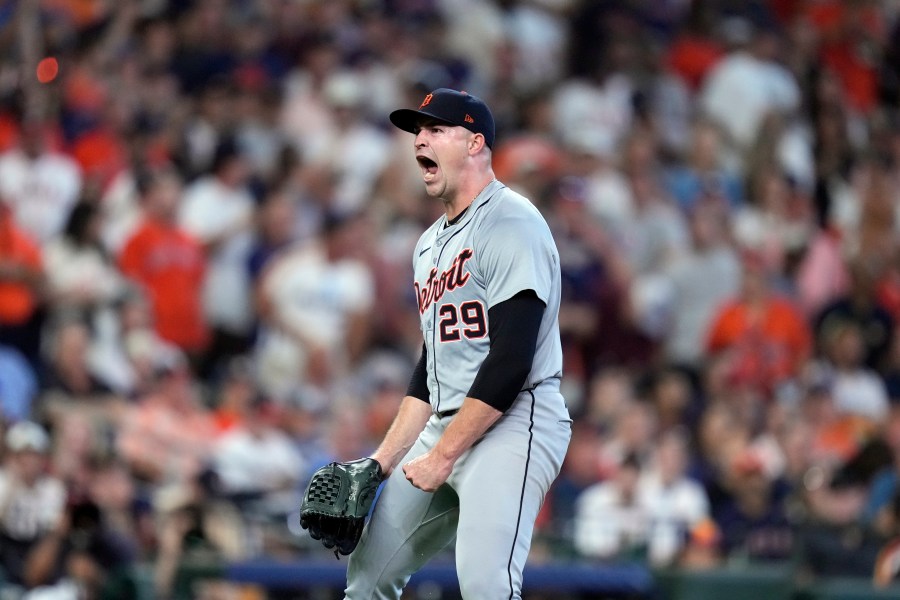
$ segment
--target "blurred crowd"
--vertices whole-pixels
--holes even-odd
[[[212,567],[230,559],[316,557],[295,516],[308,473],[329,460],[358,459],[379,443],[403,394],[421,343],[411,279],[411,253],[419,233],[441,213],[440,203],[426,199],[410,136],[391,127],[386,116],[440,86],[467,90],[488,100],[499,126],[494,161],[497,177],[529,198],[548,219],[560,251],[563,283],[564,390],[576,423],[569,456],[539,519],[533,560],[640,560],[658,568],[787,561],[812,574],[871,576],[876,556],[900,529],[900,3],[870,0],[0,0],[0,499],[0,562],[5,598],[138,598],[134,566],[148,564],[153,597],[262,598],[262,590],[185,583],[182,566]]]

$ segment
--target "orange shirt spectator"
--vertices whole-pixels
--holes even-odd
[[[667,52],[666,61],[668,68],[681,77],[692,91],[698,90],[707,74],[718,61],[723,57],[724,51],[720,44],[710,37],[688,33],[677,38]]]
[[[124,274],[142,285],[149,295],[159,336],[189,351],[202,349],[206,341],[206,335],[197,284],[203,280],[204,262],[201,246],[183,231],[148,219],[138,229],[125,246],[120,257],[120,265]]]
[[[760,262],[751,260],[745,262],[745,269],[740,296],[722,306],[714,318],[707,337],[706,349],[711,353],[731,352],[732,369],[745,381],[754,381],[764,389],[771,390],[779,383],[796,376],[810,355],[812,347],[812,337],[809,326],[800,312],[790,301],[774,293],[769,289]]]
[[[18,144],[20,135],[18,119],[10,114],[0,113],[0,153],[8,151],[14,148]]]
[[[0,201],[0,325],[22,325],[34,314],[38,302],[36,287],[42,276],[43,268],[41,252],[37,244],[30,239],[14,222],[8,205]]]
[[[111,130],[106,128],[99,128],[80,136],[73,146],[71,152],[73,157],[79,164],[86,180],[97,185],[100,190],[104,190],[119,173],[127,167],[128,150],[122,139]]]
[[[125,275],[142,286],[147,294],[152,307],[156,329],[160,337],[173,343],[190,353],[203,350],[207,342],[208,333],[203,314],[200,294],[205,270],[205,258],[201,244],[174,223],[173,212],[180,197],[181,186],[175,174],[167,172],[148,177],[143,186],[142,198],[146,215],[132,236],[125,244],[119,257],[120,268]]]
[[[855,110],[866,113],[875,108],[878,100],[878,77],[877,66],[866,53],[866,48],[883,46],[886,35],[885,19],[877,3],[852,3],[833,0],[809,3],[806,12],[806,18],[817,30],[822,41],[820,55],[823,64],[835,72],[843,84],[843,88],[851,105]]]

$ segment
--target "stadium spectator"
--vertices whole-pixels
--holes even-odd
[[[59,395],[71,402],[78,400],[89,401],[97,397],[110,394],[111,390],[91,372],[88,360],[91,341],[90,329],[84,322],[76,317],[61,318],[54,324],[52,348],[48,351],[49,356],[45,379],[42,386],[45,393]]]
[[[213,399],[211,403],[215,425],[218,437],[242,426],[245,417],[250,410],[251,405],[258,399],[259,395],[251,359],[245,356],[240,356],[230,360],[211,393]]]
[[[714,202],[703,201],[695,205],[689,216],[691,240],[690,246],[684,254],[673,259],[661,273],[671,293],[671,306],[663,310],[668,317],[664,353],[668,361],[695,369],[699,367],[705,357],[704,338],[713,318],[722,304],[738,293],[741,267],[738,254],[728,242],[727,215],[724,208]]]
[[[252,311],[252,298],[246,266],[251,250],[255,203],[248,186],[250,173],[247,158],[234,140],[226,139],[217,146],[210,173],[199,178],[188,185],[177,209],[179,226],[202,245],[207,260],[207,269],[202,281],[202,298],[203,316],[195,329],[202,323],[210,328],[212,336],[201,367],[201,373],[206,376],[213,374],[220,362],[249,349],[254,318]]]
[[[589,48],[573,48],[569,50],[576,59],[583,61],[582,71],[577,78],[564,79],[553,91],[553,119],[555,132],[565,143],[570,140],[567,136],[578,135],[583,132],[591,136],[603,136],[613,148],[624,140],[634,120],[634,101],[635,86],[628,62],[634,60],[636,40],[630,39],[622,31],[611,31],[614,27],[616,10],[605,14],[601,11],[585,19],[580,25],[585,28],[593,28],[586,38],[576,38],[576,43],[594,46]],[[591,35],[600,37],[606,46],[598,49],[599,38],[591,39]],[[593,10],[586,6],[585,11]]]
[[[153,564],[153,578],[152,593],[159,598],[179,598],[205,593],[199,590],[204,586],[215,586],[217,594],[236,594],[242,586],[229,583],[216,576],[210,577],[208,582],[199,582],[189,574],[191,568],[217,571],[228,561],[236,561],[253,554],[252,540],[234,504],[215,497],[215,479],[207,472],[194,474],[184,481],[165,486],[157,490],[153,497],[154,509],[159,521],[157,546]]]
[[[811,331],[808,324],[789,299],[777,293],[767,279],[768,271],[760,255],[747,252],[742,259],[743,272],[738,296],[725,303],[717,310],[706,336],[706,349],[714,356],[719,355],[728,361],[734,376],[751,383],[763,393],[771,393],[780,385],[798,376],[802,367],[812,351]]]
[[[750,192],[749,200],[733,217],[732,232],[738,247],[757,252],[763,259],[772,274],[780,278],[793,277],[795,264],[806,248],[813,234],[814,224],[810,198],[804,193],[799,184],[788,175],[780,173],[774,166],[762,166],[748,175]]]
[[[33,403],[38,393],[38,378],[33,368],[19,351],[11,347],[0,345],[0,387],[3,391],[0,401],[0,422],[14,422],[25,420],[31,415]]]
[[[200,403],[187,363],[182,356],[174,354],[167,365],[157,368],[154,388],[125,411],[117,437],[117,449],[137,480],[153,488],[168,483],[180,484],[191,480],[207,469],[215,437],[214,421],[209,410]]]
[[[696,205],[708,202],[724,204],[726,208],[733,210],[741,206],[744,200],[744,191],[739,172],[734,167],[727,151],[727,145],[722,141],[723,132],[714,123],[699,118],[691,128],[690,143],[684,163],[676,165],[666,171],[663,181],[667,192],[672,196],[683,211],[690,213]]]
[[[300,500],[300,479],[309,468],[290,437],[277,426],[277,407],[260,396],[244,408],[242,423],[217,438],[210,460],[219,481],[218,493],[232,500],[248,515],[252,514],[258,519],[267,518],[280,525],[282,521],[278,519],[296,509]]]
[[[713,515],[721,536],[721,554],[727,560],[743,560],[753,563],[767,561],[782,561],[790,559],[794,551],[795,528],[788,518],[786,502],[787,489],[783,481],[772,480],[766,472],[765,463],[750,448],[736,456],[725,475],[725,485],[729,492],[729,499],[717,507]]]
[[[303,156],[311,168],[334,180],[334,196],[329,208],[336,212],[358,212],[367,201],[375,183],[386,167],[388,159],[389,138],[386,134],[368,122],[365,82],[360,75],[350,71],[340,71],[330,75],[323,84],[322,94],[328,114],[332,115],[332,125],[321,133],[320,138],[307,141]]]
[[[834,320],[821,332],[824,358],[824,367],[831,379],[831,387],[836,409],[840,414],[857,415],[876,423],[883,422],[888,415],[889,403],[887,392],[883,380],[873,371],[864,366],[865,351],[862,331],[857,324],[848,321],[844,322]]]
[[[748,423],[742,422],[736,410],[724,402],[709,402],[699,419],[694,435],[695,439],[691,463],[686,470],[689,476],[702,485],[710,505],[710,510],[713,514],[727,499],[727,492],[724,486],[725,475],[730,467],[730,461],[750,443],[751,433]]]
[[[61,319],[54,324],[42,392],[32,414],[51,427],[57,444],[53,462],[56,474],[67,482],[80,478],[90,457],[94,455],[107,455],[113,451],[113,442],[121,414],[125,407],[124,399],[117,395],[93,372],[90,359],[93,342],[88,325],[76,318]]]
[[[588,185],[584,178],[571,176],[561,179],[556,185],[545,210],[560,256],[562,285],[560,315],[560,327],[564,342],[564,350],[572,380],[584,385],[592,367],[589,363],[592,341],[598,328],[598,320],[604,318],[596,311],[596,305],[614,293],[616,284],[614,271],[617,264],[623,263],[610,236],[589,212],[587,204]]]
[[[150,387],[157,367],[165,363],[178,347],[161,338],[154,327],[152,308],[140,290],[129,286],[114,306],[113,318],[96,329],[91,352],[89,357],[91,370],[118,395],[132,399],[139,396]]]
[[[575,548],[575,516],[579,499],[586,490],[608,475],[610,471],[601,466],[599,456],[602,438],[596,429],[576,421],[570,446],[559,477],[554,481],[545,503],[540,520],[544,531],[565,541],[564,548]]]
[[[668,566],[676,563],[686,546],[693,530],[704,523],[710,515],[709,501],[700,484],[686,476],[689,455],[686,437],[682,431],[673,430],[662,435],[653,453],[652,462],[648,465],[637,486],[637,503],[643,507],[648,521],[647,544],[647,559],[653,566]]]
[[[582,556],[605,559],[645,558],[650,522],[647,508],[641,504],[637,492],[638,483],[641,475],[640,459],[632,453],[624,458],[614,474],[608,479],[587,488],[578,497],[575,509],[574,538],[575,547]]]
[[[877,293],[877,286],[879,278],[878,267],[863,259],[849,263],[849,289],[824,307],[815,317],[814,326],[816,334],[820,339],[831,326],[847,323],[855,325],[861,335],[864,364],[869,368],[877,370],[884,367],[895,338],[895,322],[893,317],[880,302]]]
[[[256,233],[252,248],[248,257],[247,268],[251,282],[255,286],[264,272],[269,261],[287,248],[296,238],[296,226],[298,210],[294,199],[288,190],[281,187],[277,187],[266,194],[259,208]]]
[[[45,273],[42,254],[39,246],[16,222],[9,200],[0,193],[0,344],[10,346],[21,352],[37,370],[40,360],[41,326],[44,314],[43,305],[45,282]]]
[[[329,403],[329,399],[325,394],[311,388],[299,388],[280,406],[279,425],[290,437],[299,454],[306,462],[307,470],[299,475],[299,481],[305,483],[316,469],[331,460],[331,455],[328,422],[333,408]]]
[[[114,262],[103,247],[100,236],[101,216],[96,205],[81,199],[72,209],[65,227],[61,235],[50,240],[42,249],[47,277],[47,294],[51,312],[65,312],[78,311],[93,323],[102,316],[101,311],[107,311],[123,290],[123,279]]]
[[[622,169],[626,176],[631,193],[632,205],[631,213],[620,224],[612,226],[612,235],[623,251],[631,271],[636,278],[660,273],[669,262],[678,258],[686,249],[689,239],[688,227],[684,215],[663,191],[657,174],[659,170],[656,141],[646,132],[638,132],[627,139],[622,151],[623,157]]]
[[[884,440],[891,453],[892,463],[875,472],[861,515],[861,521],[883,534],[890,535],[896,526],[893,503],[898,494],[900,487],[900,411],[895,407],[891,410],[884,432]]]
[[[729,51],[710,71],[704,81],[698,99],[704,115],[713,120],[727,132],[729,142],[740,152],[746,151],[754,142],[763,119],[769,114],[775,112],[784,114],[798,109],[800,101],[800,89],[793,75],[778,63],[780,39],[773,30],[760,24],[755,24],[745,17],[735,16],[722,24],[725,35],[731,45]]]
[[[562,140],[563,159],[568,166],[562,175],[571,175],[583,178],[587,185],[586,201],[589,213],[606,229],[613,230],[632,215],[633,202],[627,178],[618,166],[618,142],[611,139],[605,130],[593,130],[583,127],[569,132]]]
[[[199,242],[189,233],[177,224],[177,213],[182,191],[180,178],[173,170],[163,169],[142,173],[138,181],[144,213],[143,222],[124,246],[119,257],[119,264],[123,273],[145,293],[150,304],[153,325],[161,337],[196,357],[205,350],[208,342],[208,334],[201,302],[201,292],[206,272],[206,260]]]
[[[5,430],[4,459],[0,475],[0,566],[5,580],[20,586],[26,585],[26,557],[44,535],[56,528],[64,516],[67,497],[66,489],[61,481],[48,472],[48,458],[51,447],[51,440],[45,429],[32,421],[21,421]]]
[[[805,7],[805,15],[822,40],[819,57],[825,66],[836,73],[846,94],[850,108],[863,114],[874,109],[877,96],[877,68],[863,59],[857,49],[861,45],[871,46],[876,53],[880,50],[886,38],[886,17],[876,6],[847,4],[830,0]]]
[[[288,249],[272,261],[259,283],[258,292],[259,310],[264,326],[257,345],[261,383],[272,397],[283,399],[292,388],[303,384],[327,389],[338,377],[346,375],[348,367],[356,363],[365,349],[371,330],[374,284],[369,267],[352,255],[364,222],[358,216],[332,213],[328,217],[320,238]]]
[[[808,431],[807,446],[810,463],[833,472],[842,464],[852,459],[861,449],[864,443],[875,435],[878,427],[870,419],[862,415],[840,411],[837,407],[833,383],[833,375],[826,372],[814,372],[810,377],[811,381],[807,385],[800,402],[799,415]]]
[[[43,121],[29,117],[22,124],[20,144],[0,157],[0,193],[10,205],[16,222],[36,243],[43,244],[62,232],[72,208],[78,200],[82,184],[80,169],[73,159],[67,155],[51,148],[50,138],[54,123],[49,119]]]
[[[694,93],[699,89],[710,71],[722,57],[723,49],[716,35],[716,21],[714,11],[709,3],[697,2],[691,4],[686,14],[680,31],[678,31],[668,48],[666,63],[670,69],[681,77]]]
[[[644,460],[649,460],[654,451],[657,432],[656,416],[651,406],[643,399],[632,399],[625,404],[619,412],[610,415],[608,422],[608,429],[602,443],[598,459],[599,458],[602,468],[614,471],[624,458],[632,453]]]
[[[151,500],[144,491],[139,489],[126,464],[119,457],[108,455],[96,455],[91,458],[88,476],[85,481],[83,495],[99,507],[104,528],[131,545],[135,561],[146,561],[151,555],[157,540],[155,516],[152,510]]]
[[[667,432],[682,428],[686,426],[692,427],[698,418],[699,403],[694,386],[688,373],[676,368],[666,368],[648,375],[646,385],[646,400],[651,403],[656,417],[656,430],[660,432]]]
[[[136,556],[131,540],[124,538],[106,526],[100,508],[91,500],[85,499],[69,504],[59,524],[39,539],[27,555],[25,567],[25,583],[32,596],[56,594],[60,597],[76,597],[80,594],[88,598],[100,598],[112,595],[123,600],[138,600],[140,592],[132,569]]]

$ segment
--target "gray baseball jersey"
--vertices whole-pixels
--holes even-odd
[[[421,236],[414,252],[415,290],[427,354],[428,385],[434,410],[440,414],[460,407],[489,349],[487,314],[489,308],[511,298],[521,291],[532,289],[546,306],[538,336],[534,361],[525,388],[549,378],[560,378],[562,370],[562,355],[558,322],[560,293],[558,252],[546,223],[535,207],[526,199],[495,180],[483,190],[454,227],[445,227],[446,220],[443,216]]]
[[[559,257],[548,226],[539,212],[527,199],[494,180],[480,193],[460,219],[449,228],[444,216],[423,233],[414,252],[414,285],[427,354],[428,384],[433,415],[401,465],[431,449],[461,406],[489,350],[488,309],[522,291],[532,289],[545,304],[531,371],[513,405],[477,443],[458,459],[447,482],[433,494],[414,488],[398,467],[386,483],[357,549],[349,559],[346,599],[398,599],[409,577],[443,547],[456,539],[455,557],[462,596],[467,600],[520,599],[522,574],[530,546],[534,523],[544,497],[559,472],[571,434],[571,421],[559,388],[563,360],[557,319],[560,300]]]

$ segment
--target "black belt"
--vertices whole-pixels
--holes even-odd
[[[536,382],[531,386],[520,391],[520,393],[528,391],[532,391],[544,382],[552,380],[559,380],[561,377],[558,375],[554,375],[543,379]],[[452,416],[459,412],[459,408],[449,410],[437,412],[433,413],[440,419],[447,417]]]

